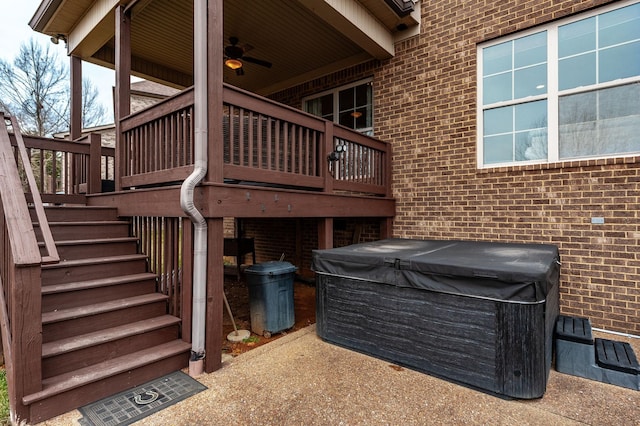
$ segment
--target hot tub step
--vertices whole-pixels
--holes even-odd
[[[605,339],[595,339],[596,355],[596,361],[598,365],[603,368],[609,369],[631,374],[638,374],[640,371],[640,366],[633,350],[629,343],[609,340]]]
[[[564,340],[591,345],[593,344],[592,329],[588,318],[574,317],[559,315],[556,325],[556,337]]]
[[[556,342],[556,370],[563,373],[611,384],[636,390],[640,390],[640,367],[632,347],[628,343],[602,339],[593,339],[591,325],[587,318],[560,316],[556,324],[555,336]]]

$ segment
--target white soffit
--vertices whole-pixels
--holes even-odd
[[[85,57],[89,57],[110,40],[114,34],[115,15],[114,10],[121,2],[117,0],[96,0],[95,2],[69,34],[68,39],[68,52],[76,54]]]
[[[380,59],[386,59],[394,56],[394,36],[356,0],[297,0],[332,27],[360,46],[375,58]]]

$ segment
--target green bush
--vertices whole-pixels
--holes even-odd
[[[8,393],[6,377],[6,371],[3,367],[0,371],[0,425],[10,425],[10,411]]]

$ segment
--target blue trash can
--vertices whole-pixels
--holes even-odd
[[[276,261],[271,261],[250,266],[245,272],[249,289],[249,294],[251,325],[251,330],[255,333],[269,338],[272,334],[292,328],[295,322],[294,305],[294,283],[296,267],[288,262]]]

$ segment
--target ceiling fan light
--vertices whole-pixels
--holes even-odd
[[[242,68],[243,65],[241,61],[237,59],[230,58],[226,60],[225,61],[225,65],[229,68],[233,70],[238,70],[236,69]]]

